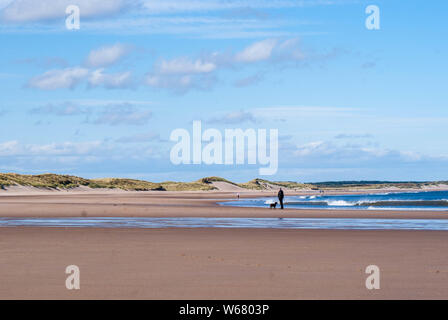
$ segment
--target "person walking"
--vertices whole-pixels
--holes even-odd
[[[282,189],[280,188],[279,192],[278,193],[278,198],[280,203],[281,209],[284,209],[283,201],[284,197],[284,193]]]

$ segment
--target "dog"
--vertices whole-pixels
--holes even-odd
[[[270,204],[270,209],[275,209],[278,203],[279,202],[275,202]]]

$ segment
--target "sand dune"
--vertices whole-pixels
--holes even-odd
[[[236,192],[240,192],[249,191],[236,185],[226,182],[219,181],[215,181],[211,184],[215,187],[220,191],[227,192],[233,191]]]

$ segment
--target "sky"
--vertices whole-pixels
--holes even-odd
[[[448,180],[448,93],[447,86],[448,26],[444,20],[448,6],[445,1],[283,0],[108,0],[0,0],[0,171],[29,174],[52,173],[76,175],[88,178],[123,177],[157,181],[189,181],[213,175],[240,182],[259,177],[259,165],[175,165],[170,162],[171,132],[179,127],[191,131],[193,121],[201,120],[203,128],[279,129],[278,172],[266,179],[310,182],[334,180],[376,180],[405,181]],[[65,8],[72,3],[80,8],[80,29],[67,30]],[[366,29],[366,7],[375,4],[379,9],[380,29]]]

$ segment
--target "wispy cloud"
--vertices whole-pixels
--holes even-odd
[[[72,5],[76,5],[80,7],[83,17],[90,18],[102,17],[119,13],[126,9],[129,9],[138,5],[138,1],[130,0],[110,0],[106,1],[98,0],[41,0],[37,1],[33,0],[13,0],[0,11],[0,20],[9,23],[21,23],[47,21],[60,19],[65,17],[65,11],[67,6]]]
[[[106,73],[104,68],[91,70],[90,67],[97,67],[110,66],[116,63],[126,55],[129,51],[130,46],[119,44],[109,46],[105,46],[92,50],[89,54],[85,62],[86,67],[82,66],[69,67],[61,69],[52,69],[30,79],[27,85],[29,87],[44,90],[73,89],[86,79],[90,88],[98,87],[102,86],[108,89],[120,89],[132,87],[132,75],[130,71],[114,73]]]
[[[79,67],[72,67],[74,68],[56,69],[48,71],[41,75],[34,77],[29,81],[28,86],[33,88],[37,88],[43,90],[68,89],[73,89],[89,74],[89,70],[85,68]]]
[[[69,116],[84,115],[92,112],[93,111],[89,108],[84,107],[68,102],[61,105],[56,105],[52,103],[47,104],[39,107],[33,108],[29,111],[31,114],[42,115]]]
[[[338,1],[312,0],[254,0],[185,0],[180,1],[164,0],[110,0],[106,1],[98,0],[13,0],[0,9],[0,21],[6,24],[1,32],[28,32],[32,33],[45,32],[65,32],[64,16],[67,5],[79,5],[81,13],[81,32],[128,34],[173,34],[188,38],[259,38],[297,36],[300,32],[291,33],[288,27],[308,24],[315,24],[316,22],[297,19],[280,18],[270,14],[273,9],[290,9],[317,6],[337,5]],[[315,32],[308,30],[301,34],[320,34],[320,31]]]
[[[250,122],[254,123],[257,122],[256,119],[252,113],[243,111],[238,111],[236,112],[230,112],[218,117],[214,117],[210,118],[207,122],[213,124],[213,123],[218,124],[240,124],[246,122]]]
[[[335,139],[360,139],[369,138],[373,138],[373,135],[369,134],[339,134],[335,136]]]
[[[325,0],[247,0],[229,0],[225,1],[209,0],[152,0],[145,0],[143,6],[151,12],[156,14],[165,13],[194,12],[205,12],[225,10],[240,8],[256,8],[261,9],[288,8],[322,5],[331,5],[335,3],[335,1]]]
[[[156,72],[162,74],[191,74],[210,73],[216,69],[216,64],[210,61],[205,61],[201,59],[197,59],[193,61],[185,57],[181,57],[170,60],[163,60],[155,65]]]
[[[288,119],[315,118],[330,117],[335,117],[344,118],[355,115],[359,113],[359,109],[355,108],[341,107],[333,107],[311,106],[271,106],[273,107],[255,108],[250,111],[256,116],[261,118],[265,118],[273,120],[278,120],[285,121]]]
[[[139,126],[147,124],[152,116],[152,112],[140,106],[136,105],[131,102],[108,102],[106,101],[101,103],[81,102],[83,103],[70,102],[66,102],[58,104],[50,103],[30,109],[29,113],[33,115],[64,117],[69,117],[86,116],[82,123],[88,124],[116,126],[120,125]]]
[[[161,139],[160,134],[158,134],[153,132],[149,132],[147,133],[141,133],[128,136],[126,136],[116,139],[115,142],[120,143],[136,143],[157,142],[163,142],[166,140]]]
[[[256,74],[246,77],[239,79],[234,82],[234,86],[240,88],[250,86],[256,84],[260,82],[264,79],[264,74],[262,73],[256,73]]]
[[[131,48],[128,46],[118,43],[113,45],[101,47],[90,52],[86,60],[87,66],[92,67],[102,67],[109,66],[117,62],[130,52]]]
[[[0,143],[0,156],[28,156],[62,156],[85,155],[97,150],[102,145],[102,141],[74,142],[51,143],[47,144],[23,144],[18,141],[14,140]]]
[[[328,141],[315,141],[293,147],[289,147],[289,151],[297,163],[303,163],[312,164],[316,167],[324,165],[340,166],[353,165],[363,166],[376,164],[377,165],[383,164],[388,165],[400,163],[412,163],[424,161],[447,161],[447,157],[423,155],[422,153],[383,148],[367,143],[336,143]]]
[[[100,113],[94,122],[96,124],[105,124],[113,126],[124,125],[136,125],[138,126],[147,124],[149,120],[152,116],[152,112],[148,110],[143,110],[134,106],[130,104],[123,104],[119,105],[113,105],[109,106],[104,110]]]
[[[277,39],[267,39],[251,43],[241,50],[233,53],[216,51],[208,54],[202,54],[199,58],[179,57],[168,60],[162,59],[153,66],[153,70],[146,75],[146,84],[151,87],[168,89],[180,93],[184,93],[194,88],[203,90],[212,88],[218,81],[218,72],[224,69],[233,70],[240,70],[245,67],[252,65],[265,63],[280,64],[302,61],[305,57],[300,48],[298,39],[297,38],[283,40]],[[257,75],[250,78],[238,80],[234,85],[241,86],[246,86],[258,82],[262,80],[261,71]]]
[[[108,74],[104,73],[104,69],[97,69],[90,74],[88,81],[89,87],[94,88],[94,87],[103,86],[108,89],[121,89],[128,88],[132,86],[132,78],[131,80],[132,75],[129,71],[117,73]]]
[[[277,40],[273,39],[268,39],[254,43],[247,47],[242,51],[236,54],[235,59],[238,62],[250,62],[248,63],[266,60],[270,58],[273,50],[277,43]]]

